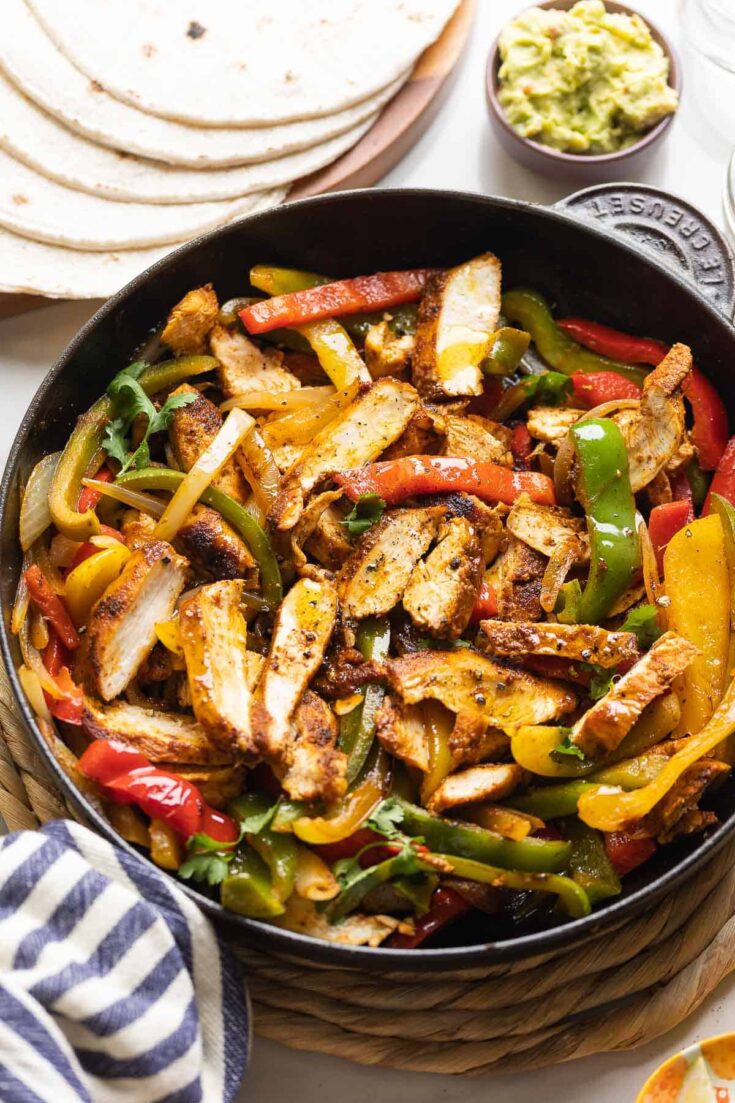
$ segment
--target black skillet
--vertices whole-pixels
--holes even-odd
[[[64,776],[38,732],[15,673],[20,651],[7,629],[19,571],[18,517],[19,489],[42,454],[63,448],[76,417],[98,397],[112,376],[127,363],[165,317],[168,310],[190,287],[212,280],[221,301],[244,293],[249,267],[256,263],[284,264],[344,276],[384,269],[452,265],[488,249],[502,258],[504,288],[527,285],[547,295],[559,314],[577,314],[628,330],[692,345],[698,365],[711,377],[735,414],[735,332],[730,323],[733,305],[733,264],[722,236],[687,204],[643,185],[589,188],[552,210],[506,199],[451,192],[411,190],[358,191],[307,200],[256,215],[211,233],[169,255],[108,301],[80,332],[48,374],[30,406],[12,447],[0,492],[0,592],[4,612],[0,638],[18,708],[61,789],[101,833],[126,846]],[[626,880],[623,895],[581,920],[531,932],[488,933],[489,918],[476,916],[453,927],[447,945],[418,952],[336,946],[226,913],[219,905],[186,884],[183,889],[218,922],[230,925],[247,942],[296,956],[346,966],[441,970],[531,956],[574,943],[635,916],[682,883],[735,832],[735,781],[724,785],[715,799],[722,826],[691,842],[662,849],[653,860]]]

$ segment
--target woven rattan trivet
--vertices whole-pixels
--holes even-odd
[[[451,973],[365,973],[294,960],[235,944],[231,946],[246,968],[254,1009],[257,1032],[297,1049],[320,1051],[360,1062],[416,1070],[469,1075],[530,1069],[596,1053],[639,1046],[672,1029],[693,1012],[735,965],[735,845],[724,849],[688,883],[638,919],[575,948],[508,965],[458,970]],[[18,716],[4,669],[0,668],[0,811],[10,830],[33,828],[58,816],[77,817],[55,785]]]

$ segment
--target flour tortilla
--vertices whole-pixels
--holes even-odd
[[[160,206],[135,203],[119,203],[67,188],[42,176],[0,150],[0,226],[36,240],[83,250],[102,251],[152,246],[181,241],[256,210],[278,204],[285,197],[285,188],[251,194],[235,201]]]
[[[69,130],[39,108],[0,73],[0,148],[38,172],[70,188],[113,200],[168,204],[228,199],[287,184],[324,166],[356,141],[377,116],[372,116],[357,127],[324,143],[271,161],[223,169],[200,170],[174,167],[114,151],[89,141]]]
[[[60,53],[22,0],[2,0],[2,34],[0,38],[0,69],[35,103],[74,131],[101,145],[169,164],[197,169],[218,168],[264,161],[309,148],[351,130],[386,104],[409,75],[410,68],[395,82],[359,104],[329,116],[272,127],[257,128],[203,129],[145,114],[110,96],[98,85],[90,81]]]
[[[363,101],[399,77],[440,34],[459,0],[269,0],[265,5],[258,0],[189,0],[187,6],[168,0],[26,0],[59,49],[89,78],[97,81],[112,95],[147,113],[202,126],[261,126],[327,115]]]
[[[0,292],[37,294],[52,298],[77,299],[106,298],[113,294],[141,272],[171,251],[175,245],[146,249],[104,253],[79,251],[35,241],[0,228]]]

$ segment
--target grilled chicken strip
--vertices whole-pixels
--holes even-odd
[[[452,639],[458,638],[466,628],[481,585],[484,565],[480,541],[474,527],[466,517],[453,517],[442,524],[438,534],[438,543],[428,556],[414,568],[403,596],[404,607],[416,626],[432,635]]]
[[[415,340],[413,335],[396,336],[386,320],[370,327],[366,336],[364,350],[366,366],[372,378],[376,379],[386,375],[401,376],[406,374],[414,348]]]
[[[287,753],[287,768],[282,780],[283,788],[293,800],[310,801],[320,800],[328,803],[339,799],[346,790],[346,755],[337,749],[337,720],[329,705],[316,694],[307,689],[295,713],[291,739]]]
[[[251,713],[253,737],[261,753],[283,762],[290,742],[290,722],[311,679],[319,668],[334,628],[337,611],[337,592],[329,581],[302,578],[291,588],[280,606],[274,628],[270,651],[256,693]]]
[[[387,751],[413,767],[425,773],[430,770],[430,756],[426,723],[421,705],[406,705],[394,696],[387,694],[376,716],[376,735],[381,744]]]
[[[666,632],[620,681],[602,698],[591,707],[574,726],[569,739],[590,758],[597,758],[615,749],[650,702],[668,690],[676,677],[682,673],[699,654],[698,648],[687,640],[673,632]]]
[[[526,424],[530,435],[535,439],[558,447],[566,436],[569,430],[579,419],[584,411],[575,408],[567,407],[539,406],[531,408],[528,412]]]
[[[194,714],[215,743],[245,755],[253,753],[249,712],[251,700],[247,671],[246,624],[240,608],[244,585],[241,580],[226,580],[199,587],[180,603],[179,620],[181,637]]]
[[[211,284],[207,284],[199,288],[189,291],[170,313],[161,337],[162,342],[179,355],[204,354],[206,347],[206,338],[215,323],[219,307],[216,294]]]
[[[407,456],[437,454],[442,448],[444,441],[444,419],[426,407],[420,406],[412,417],[404,431],[384,452],[381,457],[382,460],[402,458]]]
[[[692,368],[692,351],[685,345],[675,344],[664,359],[646,378],[643,385],[643,393],[637,411],[624,410],[613,418],[620,426],[628,454],[631,486],[635,494],[648,484],[675,454],[684,440],[685,430],[685,412],[681,386]]]
[[[367,915],[353,912],[338,923],[330,923],[326,916],[320,912],[314,902],[299,897],[294,893],[289,900],[284,914],[273,921],[275,925],[325,941],[350,946],[364,946],[377,947],[398,928],[413,933],[413,926],[389,915]]]
[[[546,560],[541,554],[511,534],[507,539],[506,545],[485,577],[495,588],[498,607],[498,616],[502,619],[518,621],[538,621],[542,612],[540,601],[541,587],[546,567]]]
[[[460,805],[501,800],[510,795],[522,780],[524,771],[516,763],[479,765],[449,776],[436,789],[427,803],[427,808],[430,812],[439,813]]]
[[[244,541],[223,519],[217,511],[201,504],[196,506],[178,533],[177,542],[193,565],[216,579],[244,579],[248,589],[254,589],[258,583],[258,569],[251,553]]]
[[[482,462],[492,462],[511,467],[513,460],[507,440],[502,439],[500,431],[504,428],[482,417],[475,415],[460,416],[450,415],[445,418],[446,434],[445,454],[449,456],[458,456]]]
[[[456,714],[465,713],[479,717],[489,725],[501,728],[522,724],[533,724],[549,722],[571,711],[577,703],[576,696],[568,686],[504,667],[472,650],[463,649],[454,651],[423,651],[405,655],[386,664],[386,674],[392,689],[408,704],[415,704],[428,698],[438,700]]]
[[[85,696],[83,727],[94,738],[120,741],[132,747],[156,764],[171,763],[199,766],[228,765],[232,760],[232,750],[224,749],[213,742],[199,723],[191,716],[144,708],[121,701],[106,705],[89,696]]]
[[[134,552],[152,540],[157,522],[153,517],[137,510],[126,510],[124,520],[120,530],[127,547]]]
[[[477,644],[492,654],[512,658],[520,657],[527,654],[552,656],[583,661],[607,668],[612,667],[623,661],[638,658],[638,647],[636,635],[631,632],[611,632],[599,627],[587,625],[572,625],[553,623],[519,623],[487,620],[480,623],[481,634]]]
[[[439,506],[414,509],[397,509],[387,511],[382,518],[360,537],[352,554],[341,569],[337,583],[343,614],[346,618],[359,619],[372,615],[383,615],[391,610],[401,599],[417,562],[428,549],[436,536],[443,512]]]
[[[417,408],[419,400],[415,390],[408,384],[387,377],[367,386],[356,399],[319,432],[284,478],[281,490],[272,510],[271,520],[280,531],[289,530],[296,524],[303,510],[305,498],[318,484],[340,470],[360,466],[373,460],[403,432]]]
[[[192,394],[196,396],[195,401],[178,408],[174,413],[169,433],[172,446],[178,462],[182,469],[188,472],[222,427],[223,419],[218,407],[192,386],[185,383],[176,389],[172,394]],[[248,484],[234,461],[230,459],[224,466],[212,485],[226,493],[240,503],[244,502],[249,496]]]
[[[118,579],[110,585],[92,609],[88,625],[86,648],[87,665],[94,690],[106,701],[110,701],[124,691],[155,646],[156,640],[155,623],[170,619],[187,578],[189,563],[164,541],[151,541],[132,554]]]
[[[589,561],[589,540],[584,519],[574,515],[566,507],[541,505],[533,502],[527,494],[521,494],[510,510],[506,520],[508,530],[530,547],[547,557],[551,557],[561,544],[573,541],[577,553],[576,561],[581,564]]]
[[[219,362],[217,374],[222,392],[228,398],[254,391],[264,391],[276,393],[292,390],[300,387],[299,380],[283,366],[284,358],[283,352],[274,348],[260,348],[248,337],[238,330],[216,325],[210,334],[210,350]]]
[[[477,395],[482,394],[483,376],[479,366],[487,351],[491,336],[497,327],[500,309],[501,264],[492,253],[485,253],[457,267],[440,273],[431,280],[425,289],[419,307],[412,367],[413,380],[422,397],[431,398]]]
[[[678,834],[687,834],[700,829],[717,820],[713,813],[701,813],[696,807],[700,798],[708,786],[718,779],[722,779],[732,768],[719,760],[705,759],[696,762],[688,767],[665,795],[648,814],[631,826],[637,836],[655,837],[661,842],[669,842]]]
[[[489,760],[495,760],[507,758],[510,747],[510,740],[506,734],[494,728],[488,727],[485,720],[472,713],[459,713],[456,718],[448,743],[454,769],[464,765],[473,765]]]

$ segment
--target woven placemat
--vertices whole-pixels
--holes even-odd
[[[640,1046],[672,1029],[690,1015],[735,966],[735,847],[725,847],[686,884],[639,918],[574,948],[510,964],[456,970],[450,973],[368,972],[337,968],[269,953],[236,942],[231,946],[246,968],[258,1033],[294,1048],[328,1053],[363,1063],[432,1072],[470,1075],[527,1070],[592,1054]],[[60,816],[79,818],[57,788],[17,713],[6,674],[0,665],[0,812],[10,830],[29,829]]]

